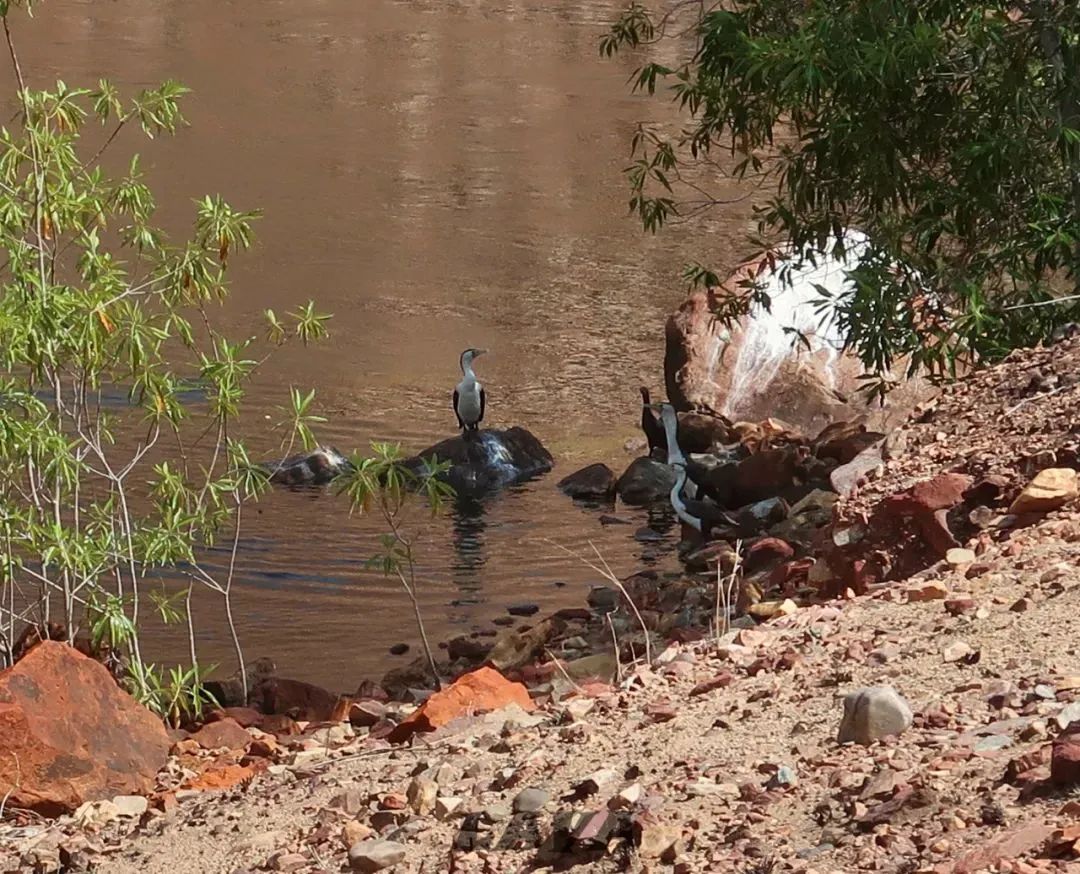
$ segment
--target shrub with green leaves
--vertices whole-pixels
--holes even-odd
[[[215,327],[214,310],[227,295],[230,259],[251,245],[257,213],[237,210],[215,195],[194,201],[189,238],[173,241],[155,222],[155,201],[143,178],[137,154],[119,177],[108,174],[101,160],[139,135],[151,139],[175,133],[184,123],[179,104],[187,89],[173,81],[125,98],[107,80],[88,90],[59,82],[38,91],[24,80],[12,31],[27,23],[28,3],[0,0],[0,15],[15,81],[18,116],[0,131],[0,448],[0,658],[11,660],[16,639],[25,625],[59,626],[70,641],[84,629],[94,645],[121,657],[129,686],[140,699],[171,718],[200,708],[200,669],[188,605],[194,590],[210,590],[221,597],[243,674],[243,655],[234,627],[231,596],[243,507],[267,487],[267,474],[250,460],[237,428],[246,387],[270,350],[287,341],[311,342],[324,335],[326,318],[309,303],[285,317],[268,312],[265,337],[232,340]],[[145,662],[140,653],[139,629],[154,612],[165,621],[188,622],[191,666],[167,671]],[[294,389],[281,437],[286,453],[295,444],[312,445],[312,394]],[[146,578],[161,568],[181,569],[188,579],[187,591],[151,602]],[[227,569],[219,574],[203,562],[204,549],[218,543],[230,550]],[[184,403],[194,387],[204,402]]]
[[[714,184],[725,177],[751,182],[759,230],[752,243],[763,253],[784,242],[795,251],[829,251],[840,257],[844,228],[863,230],[873,242],[853,274],[852,292],[820,301],[871,374],[880,374],[901,358],[932,373],[952,375],[958,365],[999,358],[1013,348],[1036,343],[1078,316],[1080,252],[1080,4],[1042,0],[760,0],[731,3],[676,0],[660,15],[633,1],[600,43],[602,55],[627,50],[681,58],[680,62],[645,60],[633,77],[635,90],[671,95],[686,122],[677,133],[643,126],[634,137],[631,208],[651,232],[676,219],[691,220],[726,207]],[[721,303],[729,320],[761,297],[745,287]],[[687,277],[715,285],[717,276],[704,265],[693,265]]]

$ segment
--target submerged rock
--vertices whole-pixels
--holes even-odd
[[[616,481],[613,471],[604,463],[595,463],[573,473],[564,478],[558,483],[558,487],[571,498],[580,499],[606,500],[614,497]]]
[[[617,492],[625,503],[633,505],[644,505],[668,499],[676,480],[675,471],[667,464],[648,457],[636,458],[619,479],[616,486]]]
[[[266,462],[261,465],[268,473],[271,483],[286,485],[322,485],[330,482],[339,475],[352,469],[352,463],[334,447],[317,447],[311,451],[292,455],[279,462]]]
[[[18,664],[0,674],[0,798],[6,797],[8,806],[31,809],[50,816],[73,811],[86,802],[108,798],[118,794],[143,794],[154,790],[156,773],[166,762],[170,741],[161,721],[119,688],[105,667],[64,644],[46,641],[33,648]]]
[[[459,495],[476,495],[531,478],[550,471],[555,460],[538,438],[524,428],[513,427],[505,430],[486,429],[466,435],[460,434],[431,446],[404,463],[413,470],[419,470],[423,461],[433,459],[451,464],[445,478]]]

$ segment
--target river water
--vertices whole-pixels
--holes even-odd
[[[458,377],[458,354],[469,345],[492,350],[476,367],[488,390],[488,425],[524,425],[539,435],[559,461],[552,475],[431,521],[419,516],[423,607],[433,639],[485,629],[512,604],[580,605],[589,586],[603,581],[556,545],[584,554],[594,542],[621,575],[647,564],[673,566],[671,537],[659,546],[634,540],[646,514],[620,506],[615,513],[632,524],[603,526],[597,510],[575,506],[554,488],[558,477],[598,459],[620,469],[630,461],[623,443],[637,434],[639,383],[662,393],[663,322],[683,294],[680,267],[692,258],[731,268],[744,251],[745,210],[648,237],[627,213],[629,141],[637,121],[672,122],[675,112],[662,101],[632,96],[626,84],[636,59],[601,60],[596,43],[622,0],[259,0],[46,0],[30,23],[19,17],[14,31],[29,84],[94,84],[103,75],[127,91],[175,77],[194,90],[184,106],[190,126],[174,139],[147,144],[134,135],[118,144],[119,154],[140,150],[166,226],[181,232],[195,196],[219,191],[237,208],[262,208],[258,246],[235,265],[233,298],[219,316],[237,336],[256,332],[263,308],[284,312],[311,297],[334,316],[329,341],[313,348],[286,347],[263,369],[249,397],[243,427],[255,455],[271,457],[277,448],[266,432],[293,385],[317,389],[320,440],[348,452],[382,439],[419,449],[455,432],[449,396]],[[262,500],[248,519],[240,546],[236,601],[239,629],[247,656],[272,656],[282,673],[344,690],[418,654],[411,610],[398,587],[360,566],[374,549],[379,526],[348,515],[344,501],[325,491],[277,491]],[[219,604],[207,594],[197,602],[200,653],[227,671],[233,665]],[[148,648],[162,662],[183,659],[187,648],[179,633],[150,629]],[[386,651],[399,640],[413,645],[409,655],[395,658]]]

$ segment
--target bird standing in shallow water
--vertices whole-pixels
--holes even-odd
[[[453,407],[460,427],[467,433],[477,431],[484,416],[486,402],[484,389],[476,377],[471,365],[475,359],[487,351],[482,349],[470,348],[461,353],[460,362],[463,378],[457,385],[453,394]]]
[[[654,411],[655,407],[651,402],[648,388],[642,385],[639,390],[642,398],[642,405],[641,426],[647,440],[650,453],[659,450],[666,452],[667,448],[667,442],[664,428],[658,419]]]

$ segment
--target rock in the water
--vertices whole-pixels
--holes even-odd
[[[575,472],[562,479],[558,484],[559,488],[572,498],[587,500],[609,500],[615,496],[616,479],[614,473],[605,463],[595,463]]]
[[[402,844],[387,840],[365,840],[349,848],[348,854],[350,867],[354,870],[370,874],[397,865],[405,859],[408,849]]]
[[[670,493],[675,484],[676,478],[675,472],[667,464],[648,457],[642,457],[634,460],[618,480],[616,488],[619,495],[625,503],[633,505],[644,505],[669,499]]]
[[[262,463],[262,467],[267,471],[271,482],[286,485],[320,485],[328,483],[340,474],[352,469],[352,463],[334,447],[318,447],[310,451],[290,456],[279,462]]]
[[[1057,509],[1076,499],[1078,495],[1078,478],[1076,470],[1069,468],[1049,468],[1039,472],[1017,497],[1009,508],[1010,514],[1045,513]]]
[[[530,603],[511,605],[507,607],[507,612],[512,616],[526,617],[535,615],[540,609],[538,605]]]
[[[862,688],[847,695],[844,700],[844,714],[838,736],[839,743],[853,742],[868,745],[887,736],[899,735],[912,725],[913,715],[907,702],[890,686]]]
[[[0,798],[9,793],[8,806],[33,809],[48,816],[73,811],[87,801],[107,798],[119,794],[143,794],[154,790],[156,772],[166,763],[170,741],[161,721],[119,688],[105,667],[64,644],[48,641],[39,644],[13,667],[0,673]]]
[[[419,471],[423,461],[436,458],[441,462],[450,462],[450,467],[445,479],[459,495],[477,495],[548,472],[553,467],[554,459],[538,438],[524,428],[514,427],[505,430],[487,429],[446,439],[432,446],[405,462],[406,466]]]

